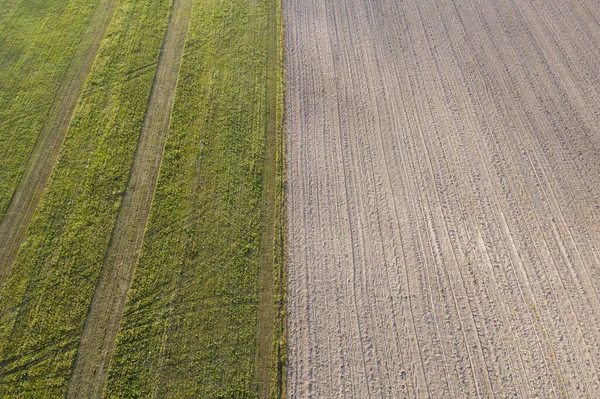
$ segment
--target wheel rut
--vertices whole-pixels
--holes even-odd
[[[149,99],[137,147],[127,185],[103,264],[98,282],[83,330],[81,341],[75,361],[67,392],[67,398],[99,398],[102,394],[110,360],[131,281],[142,243],[160,166],[169,124],[181,62],[183,57],[192,4],[192,0],[174,0]]]
[[[34,212],[42,196],[56,161],[70,123],[74,110],[99,49],[101,43],[114,12],[117,0],[100,0],[91,17],[87,28],[66,71],[61,83],[57,91],[47,117],[31,154],[20,184],[13,196],[10,204],[0,224],[0,291],[8,277],[12,265],[25,238],[28,227]]]

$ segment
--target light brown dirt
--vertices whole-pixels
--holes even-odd
[[[591,0],[481,0],[387,0],[377,1],[289,0],[285,2],[287,82],[286,105],[288,148],[288,282],[288,396],[302,398],[600,398],[600,99],[600,6]]]
[[[102,39],[114,12],[116,0],[100,0],[93,13],[87,28],[80,42],[57,91],[54,100],[29,160],[20,185],[15,192],[5,215],[0,224],[0,289],[2,289],[20,247],[24,239],[31,219],[44,191],[70,123],[74,109],[99,48]]]
[[[110,360],[132,277],[142,243],[165,143],[188,27],[192,4],[192,0],[174,0],[146,112],[125,194],[123,198],[99,279],[87,317],[68,388],[67,398],[100,398],[103,390]]]

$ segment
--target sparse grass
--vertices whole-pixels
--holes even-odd
[[[167,0],[126,0],[120,1],[76,109],[64,144],[43,198],[32,220],[27,236],[0,297],[0,397],[59,397],[64,395],[68,379],[98,275],[109,240],[129,171],[152,83],[154,70],[164,35],[170,4]]]
[[[274,210],[275,215],[274,220],[275,225],[274,232],[274,262],[273,277],[275,293],[276,312],[274,316],[273,369],[273,377],[271,387],[271,398],[286,398],[287,338],[287,245],[286,200],[287,166],[285,130],[285,110],[284,106],[285,84],[284,41],[283,10],[281,1],[277,1],[277,78],[276,121],[277,138],[276,143],[276,196]]]

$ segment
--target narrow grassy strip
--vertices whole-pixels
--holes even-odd
[[[259,272],[264,260],[262,231],[265,221],[264,197],[267,112],[267,26],[271,2],[194,0],[193,9],[165,151],[139,261],[137,265],[109,370],[104,397],[149,397],[250,398],[259,396],[257,372],[259,286]],[[280,363],[271,357],[260,363],[272,370]],[[276,334],[278,343],[281,329],[270,326],[271,342]],[[281,232],[279,214],[271,220]],[[281,169],[277,168],[280,174],[271,183],[281,182]],[[281,202],[282,191],[278,188],[276,199]]]
[[[32,220],[27,236],[0,297],[0,397],[64,397],[80,336],[122,197],[142,123],[154,75],[152,70],[142,74],[136,72],[157,62],[168,18],[170,0],[121,0],[117,8],[76,109],[58,160],[39,206]]]
[[[267,53],[266,92],[266,105],[265,162],[263,176],[263,217],[261,242],[263,259],[259,275],[259,302],[257,328],[257,338],[258,342],[256,367],[259,397],[264,398],[280,398],[283,394],[282,357],[286,350],[281,348],[282,336],[286,333],[281,324],[284,320],[282,309],[285,279],[283,274],[285,258],[283,251],[285,243],[281,234],[284,228],[285,217],[283,213],[285,197],[282,176],[285,171],[283,163],[285,158],[282,146],[283,140],[282,112],[283,108],[283,83],[280,73],[283,69],[282,60],[283,50],[280,1],[270,0],[267,5],[266,49]]]
[[[42,111],[46,116],[32,150],[26,145],[13,152],[18,157],[11,159],[16,162],[27,153],[29,156],[18,185],[14,189],[10,188],[7,192],[12,191],[11,201],[0,222],[0,291],[3,286],[19,248],[25,237],[31,219],[44,191],[54,165],[80,95],[114,11],[116,0],[99,0],[96,5],[85,30],[55,92],[50,108],[46,111],[45,105],[40,109],[17,109],[16,121],[21,116],[18,112],[27,111],[32,114]],[[23,132],[24,139],[21,143],[21,136],[16,140],[22,144],[33,138],[34,131]],[[4,166],[8,169],[20,170],[20,166],[8,162]],[[28,100],[39,100],[43,90],[36,95],[32,95]],[[37,66],[43,71],[47,65]],[[33,76],[41,71],[35,70]],[[10,137],[6,142],[10,144]]]
[[[43,126],[54,97],[95,8],[99,0],[84,0],[75,2],[66,0],[26,1],[2,0],[0,5],[0,221],[2,220],[17,186],[21,179],[33,147]]]
[[[191,8],[192,0],[174,0],[151,92],[127,185],[91,305],[85,324],[66,398],[97,398],[101,396],[111,355],[134,269],[142,242],[163,152],[185,41]]]

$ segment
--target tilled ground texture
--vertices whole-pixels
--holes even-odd
[[[464,397],[497,398],[600,398],[600,52],[600,6],[593,0],[477,0],[286,0],[285,5],[287,81],[286,108],[288,142],[289,292],[289,333],[288,396],[302,398],[460,398]]]

